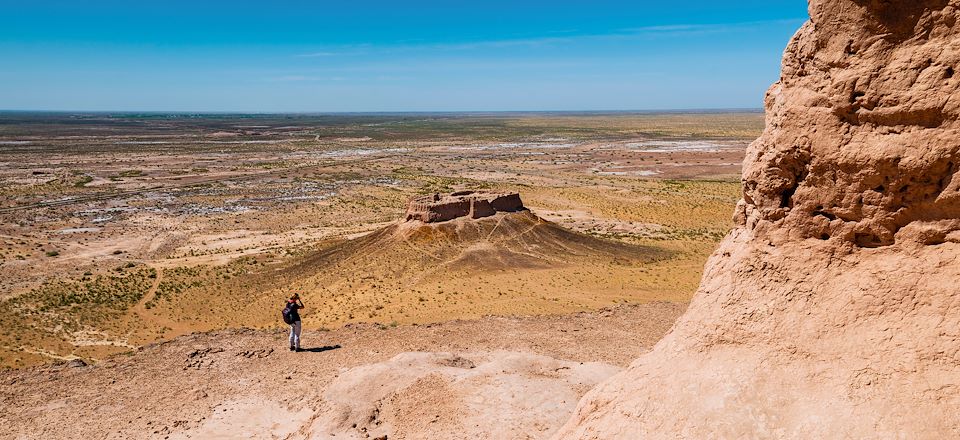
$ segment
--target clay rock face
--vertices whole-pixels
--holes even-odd
[[[960,67],[960,30],[955,25],[959,2],[937,1],[887,2],[877,1],[821,0],[810,3],[811,19],[792,40],[784,56],[781,80],[766,95],[767,129],[751,148],[744,174],[744,198],[737,212],[737,224],[777,240],[806,238],[839,239],[863,247],[887,246],[902,240],[932,244],[958,240],[954,233],[960,230],[960,164],[958,134],[960,110],[960,77],[955,77],[955,69]]]
[[[447,221],[462,217],[479,218],[491,216],[499,212],[515,212],[525,210],[518,193],[497,193],[481,191],[459,191],[447,195],[435,194],[414,199],[410,202],[405,217],[406,221],[416,220],[426,223],[430,223]]]
[[[782,78],[766,95],[767,128],[750,147],[743,174],[744,196],[735,213],[735,228],[707,263],[702,284],[685,315],[651,353],[635,361],[628,370],[591,390],[556,438],[960,438],[960,185],[960,97],[955,69],[960,68],[960,1],[813,0],[809,20],[790,42],[784,57]]]

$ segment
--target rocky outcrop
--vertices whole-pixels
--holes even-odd
[[[410,202],[405,217],[406,221],[420,221],[426,223],[449,221],[460,217],[479,218],[491,216],[499,212],[515,212],[525,210],[518,193],[497,193],[481,191],[459,191],[448,195],[434,194],[414,199]]]
[[[960,111],[960,79],[953,76],[960,62],[954,5],[946,1],[891,2],[840,0],[817,0],[811,4],[811,21],[804,25],[785,52],[781,81],[771,89],[766,98],[768,130],[752,145],[744,175],[744,196],[737,213],[737,224],[777,240],[812,238],[842,240],[860,247],[882,247],[901,241],[918,241],[924,244],[940,244],[960,229],[960,179],[953,178],[960,169],[957,134]]]
[[[735,227],[708,262],[701,285],[689,309],[666,338],[625,372],[598,386],[581,401],[577,412],[556,438],[960,438],[960,139],[960,76],[960,27],[957,0],[880,1],[876,0],[811,0],[810,19],[793,38],[784,55],[781,80],[766,95],[767,124],[764,134],[750,146],[743,174],[743,197],[735,213]]]
[[[324,392],[325,407],[304,430],[308,439],[350,439],[391,438],[422,439],[532,439],[545,438],[554,432],[572,412],[578,399],[590,387],[621,369],[604,363],[562,361],[538,354],[504,352],[457,354],[416,352],[400,354],[388,361],[353,368],[336,378]]]

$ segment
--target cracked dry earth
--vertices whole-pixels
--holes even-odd
[[[547,438],[569,418],[581,396],[598,383],[620,371],[662,337],[687,306],[680,303],[657,302],[554,317],[495,317],[417,326],[382,327],[358,324],[327,332],[306,331],[304,337],[306,352],[288,352],[285,332],[238,330],[194,334],[146,347],[132,354],[116,356],[97,365],[62,364],[0,373],[0,439],[53,438],[156,438],[163,439],[206,438],[350,438]]]

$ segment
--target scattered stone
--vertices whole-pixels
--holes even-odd
[[[437,363],[451,367],[457,368],[470,369],[477,367],[473,362],[467,359],[460,356],[456,356],[449,359],[444,359]]]
[[[208,367],[213,364],[214,360],[206,358],[208,355],[225,352],[223,348],[206,348],[204,349],[195,349],[187,355],[187,364],[183,367],[184,370],[192,368],[195,369],[200,369],[204,367]]]
[[[265,358],[271,355],[274,351],[274,349],[266,349],[248,350],[237,353],[237,356],[241,356],[249,359],[254,358],[260,359],[261,358]]]

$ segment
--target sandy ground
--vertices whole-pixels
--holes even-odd
[[[463,421],[456,418],[464,406],[448,406],[451,411],[417,415],[418,400],[439,395],[447,385],[462,396],[516,396],[516,387],[537,385],[557,392],[524,393],[510,401],[509,408],[530,408],[529,417],[510,419],[478,416],[469,420],[475,426],[463,432],[522,432],[538,439],[558,428],[589,385],[625,366],[661,338],[686,307],[681,303],[648,303],[564,316],[513,318],[493,317],[429,325],[392,327],[358,324],[327,332],[307,331],[303,336],[305,352],[288,352],[285,332],[233,330],[194,334],[142,348],[132,354],[116,356],[94,366],[63,364],[0,372],[0,439],[62,438],[323,438],[338,401],[382,402],[384,424],[339,427],[340,438],[366,438],[365,434],[388,429],[393,438],[406,438],[403,429],[449,433]],[[385,383],[382,375],[370,372],[396,361],[424,366],[400,355],[408,352],[441,353],[440,358],[454,360],[444,368],[472,378],[509,377],[513,379],[465,388],[458,381],[429,374],[402,376],[410,385],[393,388],[378,401],[349,393],[358,387],[344,386],[346,378],[364,378],[363,384]],[[529,373],[548,365],[554,373]],[[483,402],[474,402],[472,407],[482,415]],[[488,371],[496,366],[503,374]],[[583,368],[578,363],[597,363]]]

